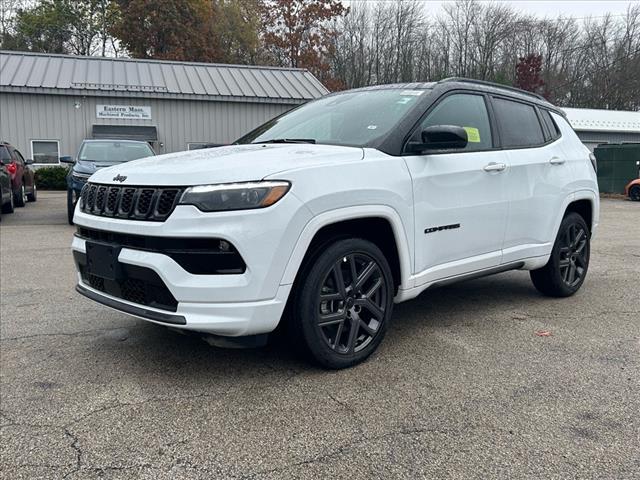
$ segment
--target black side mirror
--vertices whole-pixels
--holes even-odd
[[[448,125],[438,125],[428,127],[421,132],[422,143],[414,142],[409,143],[408,148],[413,152],[419,152],[435,150],[462,149],[466,147],[468,142],[468,137],[467,132],[463,127]]]
[[[74,163],[73,157],[69,156],[61,156],[59,160],[60,160],[61,163],[65,163],[72,164]]]
[[[26,165],[30,165],[34,164],[34,160],[32,159],[25,159],[25,163]]]

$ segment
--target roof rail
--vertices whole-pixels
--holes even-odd
[[[547,102],[549,101],[541,95],[533,92],[528,91],[515,87],[510,86],[488,81],[472,79],[461,77],[450,77],[441,80],[437,83],[455,82],[459,82],[476,84],[494,87],[511,91],[518,93],[528,95],[544,101]]]

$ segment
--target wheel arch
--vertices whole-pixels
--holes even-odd
[[[569,213],[574,212],[579,214],[586,222],[592,234],[593,234],[597,226],[599,217],[598,213],[599,204],[598,199],[592,191],[580,191],[575,193],[566,206],[563,213],[562,218],[563,218]]]
[[[362,238],[371,241],[379,247],[388,259],[394,278],[394,285],[396,289],[401,285],[405,285],[411,274],[409,245],[403,224],[398,213],[389,206],[367,206],[365,207],[352,207],[326,212],[315,217],[306,225],[299,238],[287,264],[280,284],[284,285],[294,283],[299,271],[304,264],[322,245],[335,238],[345,236]]]

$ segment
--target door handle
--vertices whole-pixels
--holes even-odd
[[[550,164],[553,165],[561,165],[565,163],[565,159],[553,156],[549,161]]]
[[[491,162],[482,169],[486,172],[490,172],[495,171],[500,172],[506,169],[507,165],[503,163],[499,163]]]

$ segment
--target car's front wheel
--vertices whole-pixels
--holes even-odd
[[[555,297],[567,297],[578,291],[585,279],[589,265],[590,253],[590,231],[583,217],[576,213],[569,213],[562,221],[548,262],[544,267],[530,272],[531,279],[535,287],[543,294]]]
[[[74,190],[70,189],[71,190],[67,190],[67,211],[68,221],[69,225],[74,225],[73,219],[77,198],[76,200]]]
[[[34,182],[32,189],[32,192],[26,195],[29,202],[36,202],[37,200],[37,187]]]
[[[640,185],[633,185],[629,190],[629,198],[633,201],[640,201]]]
[[[352,366],[361,362],[374,352],[384,337],[392,313],[394,285],[390,267],[384,255],[376,245],[366,240],[353,238],[338,240],[323,249],[302,269],[294,294],[293,317],[291,321],[292,340],[316,363],[326,368],[338,369]]]

